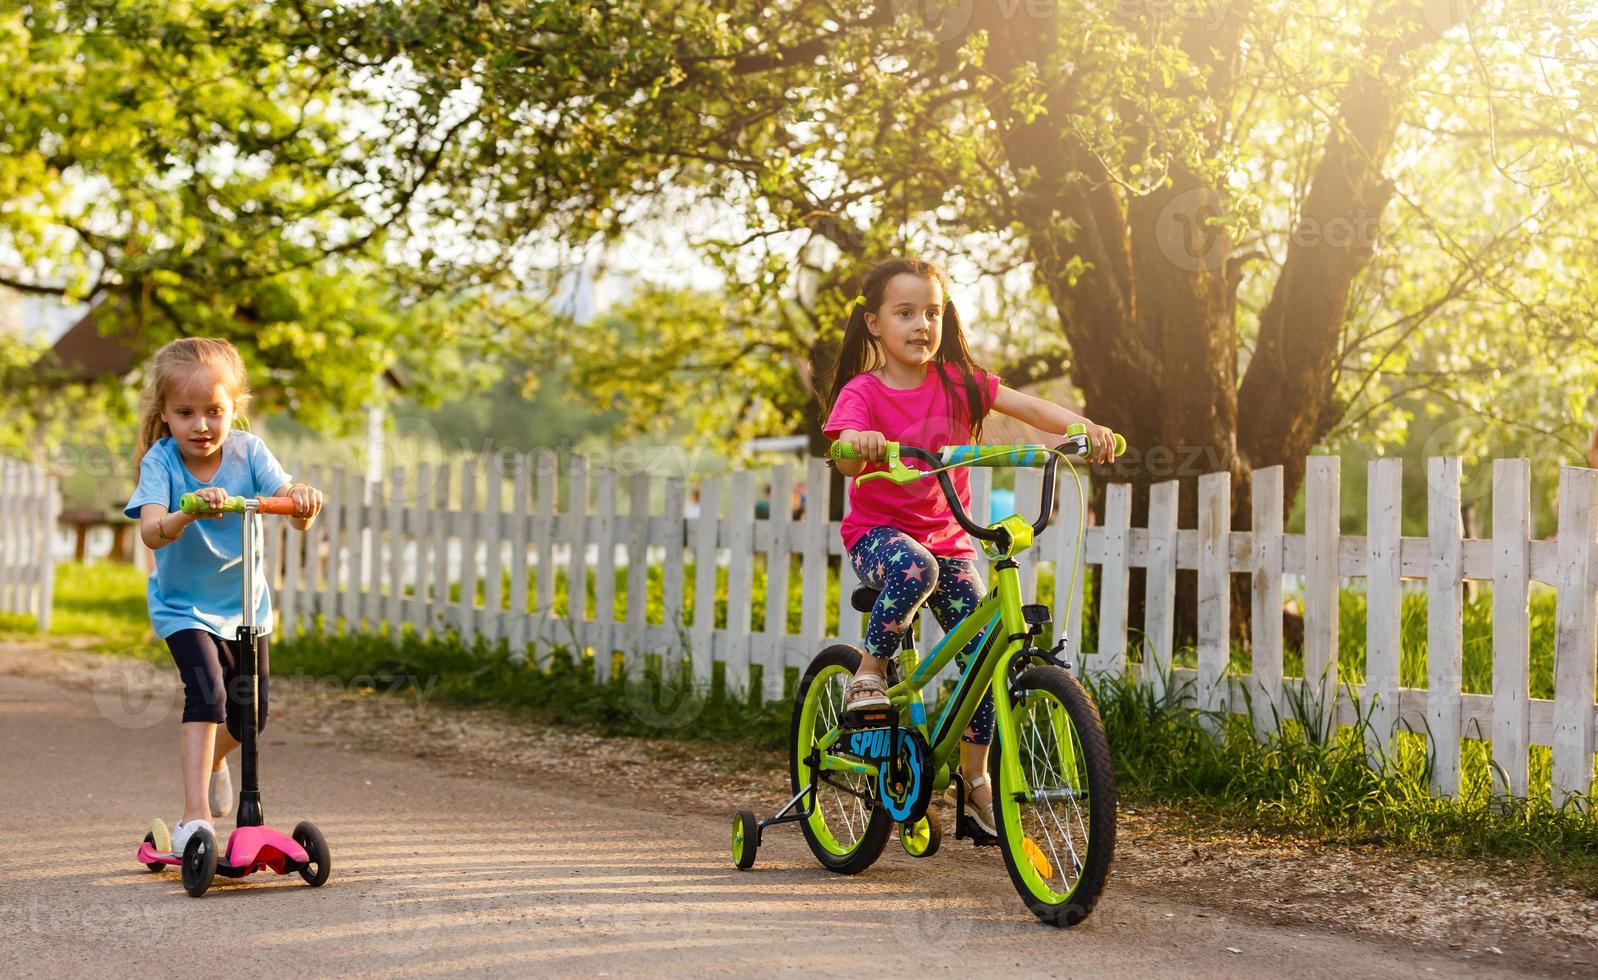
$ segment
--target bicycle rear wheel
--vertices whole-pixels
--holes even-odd
[[[848,644],[834,644],[813,658],[797,688],[790,740],[790,768],[793,794],[815,783],[814,812],[800,824],[807,842],[819,862],[831,871],[853,875],[870,867],[880,856],[892,831],[892,821],[887,812],[873,802],[874,776],[839,771],[815,772],[806,761],[819,740],[835,727],[844,705],[844,688],[860,663],[861,653]]]
[[[999,843],[1011,881],[1031,911],[1043,921],[1056,926],[1075,926],[1094,909],[1108,877],[1115,843],[1116,797],[1108,744],[1096,707],[1078,680],[1067,671],[1053,666],[1034,666],[1021,674],[1013,692],[1012,726],[999,733],[990,751],[990,768],[994,776],[994,811]],[[1006,779],[1001,757],[1013,744],[1019,776]]]

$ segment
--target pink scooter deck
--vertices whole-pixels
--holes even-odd
[[[228,839],[225,848],[218,861],[218,873],[231,872],[234,877],[269,869],[278,874],[287,874],[287,861],[306,864],[310,858],[302,846],[287,835],[268,827],[245,827],[235,829]],[[182,864],[182,856],[159,852],[149,842],[141,842],[136,859],[143,864],[159,863],[176,866]]]

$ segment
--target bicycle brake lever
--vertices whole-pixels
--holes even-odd
[[[883,461],[889,468],[885,471],[877,471],[854,477],[857,485],[876,479],[887,479],[899,485],[917,481],[928,474],[924,471],[908,467],[901,461],[899,444],[895,442],[887,442]]]

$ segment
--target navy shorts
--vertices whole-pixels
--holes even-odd
[[[172,657],[179,670],[184,686],[183,723],[200,722],[225,723],[234,740],[241,740],[242,719],[240,711],[229,709],[228,692],[238,686],[238,697],[248,700],[248,690],[240,669],[240,645],[237,640],[226,640],[206,630],[186,628],[165,638]],[[268,636],[258,638],[258,688],[257,731],[263,730],[268,714]]]

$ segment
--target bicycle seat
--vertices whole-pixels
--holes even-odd
[[[861,584],[854,589],[851,596],[851,605],[857,611],[869,614],[874,607],[880,591],[865,584]]]

